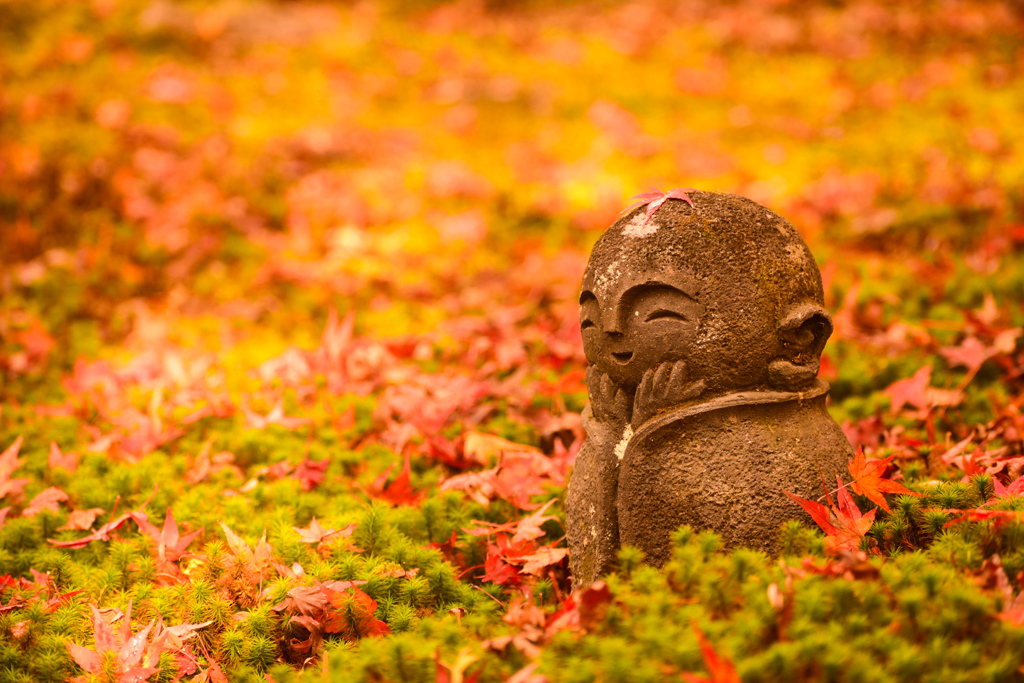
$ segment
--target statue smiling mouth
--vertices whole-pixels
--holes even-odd
[[[626,364],[632,359],[633,355],[633,351],[626,351],[624,352],[614,352],[611,354],[616,361],[621,364]]]

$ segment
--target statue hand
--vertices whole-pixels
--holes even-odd
[[[637,428],[660,411],[698,397],[704,391],[704,380],[690,382],[686,361],[664,362],[646,371],[637,390],[634,402],[633,423]]]
[[[627,390],[617,385],[603,372],[592,364],[587,370],[587,385],[592,409],[594,416],[598,421],[612,424],[623,425],[629,422],[632,409],[632,397]]]

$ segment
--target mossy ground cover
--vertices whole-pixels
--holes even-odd
[[[1013,3],[571,3],[327,3],[0,0],[0,681],[318,681],[819,681],[1011,681],[1024,679],[1024,496],[1024,352],[1024,256],[1021,13]],[[651,185],[729,191],[752,197],[788,217],[803,232],[820,264],[836,326],[821,372],[833,384],[830,410],[865,456],[825,509],[822,528],[793,521],[780,529],[782,556],[722,550],[715,535],[681,528],[669,567],[654,571],[629,547],[607,582],[570,596],[561,500],[583,434],[578,419],[586,398],[576,299],[588,248],[634,194]]]

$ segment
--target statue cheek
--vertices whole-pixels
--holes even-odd
[[[655,364],[666,361],[685,360],[693,353],[695,342],[695,325],[666,323],[650,325],[640,337],[637,347],[645,347],[648,358]]]
[[[582,333],[583,348],[585,357],[590,364],[596,364],[599,359],[600,351],[599,346],[595,339],[597,332],[584,330]]]

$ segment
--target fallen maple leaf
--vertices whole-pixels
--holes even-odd
[[[95,532],[87,536],[69,541],[58,541],[51,539],[47,539],[47,542],[56,547],[67,548],[81,548],[95,541],[99,540],[106,541],[110,540],[109,534],[123,526],[131,517],[131,513],[126,513],[118,517],[112,519],[102,526]],[[136,513],[141,513],[156,494],[156,488],[154,488],[154,493],[140,507]],[[117,507],[117,503],[120,499],[119,495],[115,501],[114,510],[111,514],[112,518]]]
[[[69,653],[76,663],[90,674],[100,674],[104,672],[104,655],[108,652],[115,652],[114,671],[116,683],[140,683],[159,671],[159,655],[161,648],[147,647],[147,639],[155,622],[151,621],[144,629],[133,635],[131,633],[131,603],[129,602],[118,638],[111,627],[104,619],[95,605],[90,605],[95,647],[94,651],[71,642],[65,644]],[[82,676],[70,680],[86,682],[90,677]],[[144,652],[148,656],[143,660]]]
[[[335,536],[339,538],[349,538],[357,526],[355,524],[351,524],[341,529],[323,528],[314,516],[308,527],[304,528],[292,527],[300,536],[303,543],[321,543]]]
[[[568,550],[564,548],[543,547],[536,552],[518,559],[525,561],[521,571],[526,574],[542,576],[545,568],[551,565],[557,564],[563,560],[568,554]]]
[[[504,554],[500,548],[493,544],[489,544],[487,548],[487,554],[484,565],[485,573],[481,578],[482,580],[500,585],[519,584],[519,570],[504,560]]]
[[[828,537],[825,543],[826,550],[833,553],[843,550],[854,550],[858,548],[862,539],[873,524],[877,509],[873,509],[864,515],[858,508],[837,474],[837,493],[838,509],[834,510],[841,524],[839,532]]]
[[[692,625],[698,640],[705,666],[711,677],[685,672],[681,674],[684,681],[688,683],[742,683],[740,678],[731,659],[718,653],[699,627],[696,621],[692,621]]]
[[[896,455],[892,455],[884,459],[873,459],[869,462],[866,458],[862,446],[849,462],[848,467],[850,473],[853,478],[852,486],[855,492],[864,495],[888,512],[891,511],[882,493],[898,493],[916,496],[921,496],[898,483],[881,476]]]
[[[1004,486],[997,478],[993,477],[992,480],[994,487],[995,499],[1008,499],[1017,497],[1024,494],[1024,475],[1013,481],[1009,486]],[[987,505],[997,501],[992,500],[984,504]]]
[[[30,480],[28,478],[10,479],[10,475],[23,463],[23,459],[18,459],[18,454],[24,438],[20,436],[2,453],[0,453],[0,500],[8,495],[19,493]]]
[[[686,193],[690,191],[695,191],[694,188],[674,188],[664,193],[651,187],[652,192],[640,193],[631,198],[631,200],[637,200],[621,212],[626,213],[641,206],[647,205],[646,216],[643,224],[645,227],[657,211],[667,200],[672,199],[683,200],[693,206],[693,201]]]
[[[325,633],[338,633],[349,640],[365,637],[388,635],[390,631],[386,623],[374,617],[377,604],[368,594],[352,585],[343,591],[327,588],[326,583],[322,589],[328,601],[335,609],[327,612],[323,624]]]
[[[60,468],[66,470],[73,474],[77,469],[79,461],[79,455],[75,452],[63,453],[55,442],[51,442],[48,460],[49,468],[54,469]]]
[[[838,490],[837,495],[839,506],[834,508],[829,498],[830,508],[818,502],[801,498],[787,491],[783,492],[807,511],[815,522],[828,535],[825,542],[826,550],[831,553],[849,549],[856,549],[874,521],[878,509],[873,509],[863,515],[837,475]],[[831,523],[834,516],[838,524]]]
[[[384,500],[394,505],[413,505],[423,497],[423,492],[414,490],[410,483],[411,466],[410,455],[407,451],[404,457],[404,465],[397,477],[388,485],[386,485],[387,480],[396,463],[393,463],[380,475],[375,478],[369,489],[362,489],[370,497]]]
[[[282,611],[286,610],[293,611],[308,617],[319,615],[329,604],[323,590],[320,586],[297,586],[287,592],[288,597],[271,608],[275,611]]]
[[[999,510],[995,510],[983,508],[977,508],[968,510],[954,509],[943,509],[938,511],[961,515],[945,523],[943,527],[944,529],[961,522],[978,522],[993,521],[996,530],[1008,524],[1011,520],[1018,521],[1024,520],[1024,511]]]
[[[826,534],[831,535],[837,533],[837,528],[831,524],[829,508],[820,503],[802,498],[784,490],[783,492],[803,508]]]
[[[548,620],[545,631],[547,639],[559,631],[566,630],[576,631],[583,630],[589,630],[601,623],[607,612],[607,606],[612,602],[612,594],[606,582],[602,580],[598,580],[586,588],[576,591],[563,603],[563,607]]]
[[[467,459],[477,464],[486,465],[492,456],[500,456],[506,452],[513,452],[522,450],[525,446],[521,444],[517,444],[492,434],[488,434],[475,431],[468,431],[463,438],[463,453]]]
[[[124,514],[119,517],[103,525],[95,532],[87,536],[69,541],[57,541],[53,539],[47,539],[48,543],[56,547],[78,549],[86,546],[96,540],[108,541],[110,532],[117,530],[126,522],[131,518],[129,514]]]
[[[317,620],[308,616],[296,616],[291,619],[291,624],[297,624],[307,630],[309,637],[304,640],[292,639],[288,642],[290,649],[295,652],[304,654],[308,653],[312,656],[306,659],[304,663],[308,662],[322,649],[323,637],[323,625]]]
[[[167,627],[162,627],[159,635],[166,635],[167,640],[165,649],[181,649],[186,641],[196,636],[196,631],[215,623],[211,620],[200,623],[188,623]]]
[[[973,377],[988,359],[995,355],[996,351],[988,347],[974,336],[968,336],[956,347],[943,347],[938,351],[953,367],[962,366],[967,368],[968,375]]]
[[[298,480],[301,486],[304,491],[310,491],[322,482],[329,464],[329,458],[325,458],[320,461],[314,461],[307,458],[297,465],[291,477]]]
[[[521,519],[516,525],[516,530],[510,542],[514,545],[523,541],[534,540],[543,536],[545,532],[540,527],[545,521],[549,520],[558,519],[555,515],[546,516],[543,514],[555,501],[555,499],[551,499],[535,512]]]
[[[266,541],[266,530],[254,549],[250,549],[246,542],[222,522],[219,523],[223,529],[230,549],[234,555],[242,564],[245,569],[253,576],[257,575],[262,576],[270,561],[272,553],[272,548]]]
[[[157,556],[161,561],[170,562],[178,561],[189,545],[204,529],[200,529],[181,536],[178,526],[170,508],[167,508],[163,528],[159,529],[148,521],[148,515],[143,512],[134,512],[128,513],[143,532],[157,543]]]
[[[23,511],[22,516],[27,517],[32,517],[40,513],[45,510],[56,513],[59,509],[57,504],[68,501],[68,494],[58,487],[48,487],[34,497],[27,508]]]
[[[919,369],[912,377],[896,381],[882,392],[885,395],[889,396],[891,403],[890,408],[891,412],[896,413],[900,411],[904,405],[909,404],[918,408],[928,407],[927,392],[929,388],[932,369],[930,364]]]
[[[922,410],[926,410],[933,407],[952,406],[959,404],[963,399],[963,393],[957,389],[949,390],[941,389],[930,386],[932,366],[926,365],[918,370],[913,376],[895,382],[881,392],[890,398],[891,403],[890,408],[891,412],[896,413],[908,404]]]
[[[994,616],[1000,620],[1017,627],[1024,626],[1024,592],[1020,592],[1009,604],[1004,604],[1004,608]]]
[[[58,527],[58,530],[89,530],[94,522],[97,516],[106,512],[100,508],[92,508],[87,510],[76,510],[71,512],[69,516],[68,521],[64,526]]]

